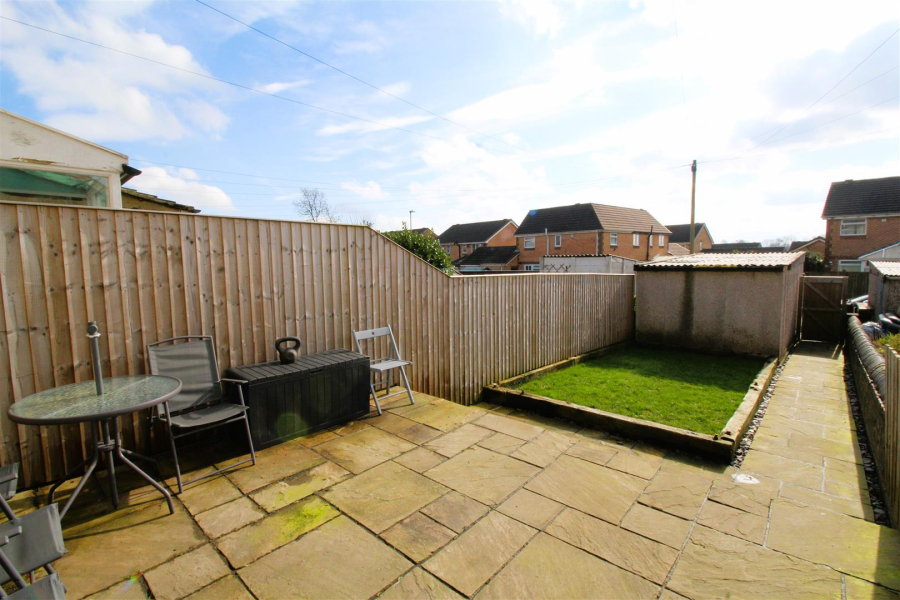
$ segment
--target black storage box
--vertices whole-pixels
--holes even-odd
[[[227,378],[246,380],[243,391],[247,405],[251,434],[255,448],[264,448],[363,416],[369,412],[369,377],[370,361],[368,357],[348,350],[338,349],[299,357],[293,364],[274,362],[231,368],[227,372]]]

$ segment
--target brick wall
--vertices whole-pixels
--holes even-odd
[[[535,249],[525,249],[524,245],[525,237],[516,238],[519,254],[519,264],[539,264],[541,256],[548,254],[555,255],[587,254],[592,255],[597,254],[597,231],[560,234],[562,238],[560,248],[555,248],[555,234],[549,234],[549,253],[548,249],[548,236],[542,235],[528,236],[535,238]]]
[[[615,255],[642,261],[647,260],[659,255],[667,256],[668,250],[668,236],[663,236],[664,243],[661,248],[659,244],[659,234],[653,234],[653,246],[648,249],[649,234],[643,233],[639,233],[639,245],[634,247],[633,240],[633,233],[619,232],[617,245],[613,246],[610,241],[611,236],[609,231],[601,233],[601,253]]]
[[[859,256],[900,241],[900,216],[884,217],[873,217],[867,218],[866,234],[861,236],[840,236],[841,219],[826,219],[825,261],[836,270],[839,260],[856,260]]]

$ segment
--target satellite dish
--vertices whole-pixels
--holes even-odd
[[[529,211],[529,216],[535,216],[537,212],[537,210],[533,209]]]

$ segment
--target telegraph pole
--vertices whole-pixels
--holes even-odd
[[[695,195],[696,183],[697,161],[693,160],[691,167],[692,175],[691,207],[691,216],[689,237],[690,241],[690,252],[691,254],[695,253]]]
[[[408,225],[409,230],[412,230],[412,214],[416,211],[414,210],[410,210],[409,213],[409,227]]]

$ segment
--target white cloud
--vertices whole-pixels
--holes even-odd
[[[348,32],[352,37],[342,40],[336,41],[333,45],[333,50],[337,55],[358,54],[373,54],[382,51],[388,43],[388,39],[377,25],[369,21],[366,21],[356,24],[350,27]]]
[[[198,182],[198,176],[194,170],[157,167],[142,168],[142,174],[129,182],[126,187],[131,187],[137,190],[201,209],[204,213],[227,214],[233,213],[237,210],[228,194],[218,187]]]
[[[4,68],[14,75],[20,94],[30,97],[45,116],[42,120],[73,134],[93,140],[177,139],[189,135],[192,125],[204,132],[219,134],[227,124],[227,116],[195,95],[209,91],[212,84],[185,73],[139,61],[133,58],[4,21],[0,57]],[[92,3],[62,7],[55,3],[19,4],[3,1],[2,8],[5,15],[141,56],[145,56],[190,71],[205,72],[185,46],[168,43],[159,35],[128,24],[129,19],[142,20],[146,2]]]
[[[430,121],[433,117],[425,115],[421,116],[372,118],[378,123],[369,123],[361,121],[353,121],[339,125],[328,125],[317,130],[316,134],[322,136],[329,136],[354,132],[367,133],[386,130],[392,127],[400,127],[405,128],[417,124]]]
[[[579,0],[560,1],[556,0],[500,0],[500,10],[505,17],[515,20],[531,29],[536,36],[548,36],[554,39],[564,26],[568,18],[568,9],[565,5],[573,5],[580,10],[583,2]]]
[[[277,94],[283,91],[297,87],[309,85],[312,82],[308,80],[296,80],[298,81],[282,82],[274,82],[258,86],[258,89],[267,93],[273,94]]]
[[[377,199],[384,198],[386,195],[379,184],[373,181],[369,181],[366,185],[361,185],[354,182],[342,184],[342,188],[357,194],[364,199]]]

